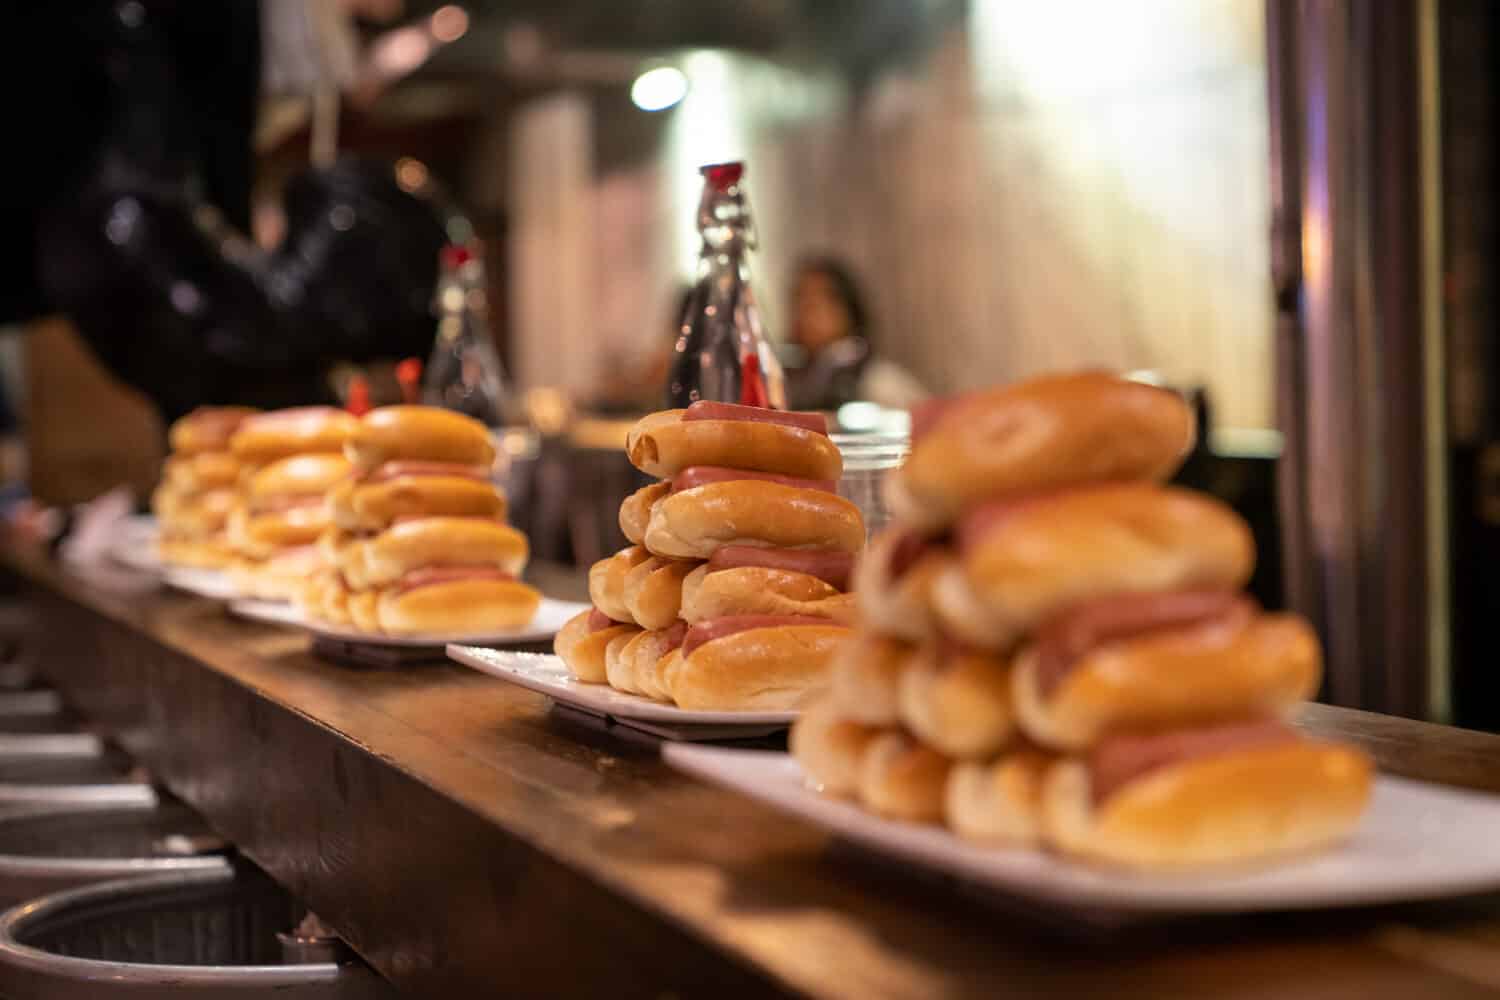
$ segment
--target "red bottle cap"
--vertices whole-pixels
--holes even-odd
[[[741,161],[706,165],[701,168],[701,173],[715,190],[726,191],[743,177],[744,165]]]
[[[423,368],[423,362],[417,358],[408,358],[395,365],[395,376],[402,389],[403,401],[407,403],[416,403],[419,398],[419,391]]]
[[[443,248],[440,255],[441,266],[446,270],[455,270],[473,258],[473,253],[468,247],[457,245],[448,245]]]
[[[345,407],[347,411],[356,416],[362,416],[372,410],[368,381],[362,376],[356,375],[350,379]]]

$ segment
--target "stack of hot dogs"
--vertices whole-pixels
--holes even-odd
[[[835,660],[831,693],[805,713],[793,731],[792,750],[815,783],[893,818],[944,822],[964,837],[1018,844],[1043,844],[1076,857],[1130,867],[1164,869],[1241,862],[1317,849],[1341,838],[1355,825],[1369,798],[1371,762],[1352,748],[1306,740],[1282,720],[1318,687],[1322,658],[1317,638],[1300,617],[1265,613],[1243,592],[1255,554],[1248,528],[1232,510],[1210,497],[1163,485],[1192,445],[1193,414],[1176,394],[1098,373],[1045,378],[945,401],[914,414],[911,458],[886,484],[897,524],[876,539],[855,574],[864,625]]]
[[[662,480],[637,492],[622,505],[619,523],[631,546],[593,566],[589,576],[593,611],[577,616],[558,633],[555,649],[576,677],[695,710],[779,710],[797,707],[826,686],[828,658],[846,633],[853,609],[848,589],[853,560],[866,541],[859,508],[835,493],[843,462],[820,414],[782,412],[731,404],[701,402],[644,418],[627,436],[628,458],[637,468]]]
[[[420,634],[473,635],[520,627],[531,621],[540,603],[540,593],[518,580],[530,554],[526,536],[506,523],[507,503],[503,493],[490,479],[495,450],[484,424],[460,414],[432,407],[396,406],[375,409],[356,422],[345,448],[351,472],[327,491],[326,510],[331,524],[318,542],[328,568],[306,583],[300,596],[303,610],[310,618],[367,632],[402,636]]]
[[[322,501],[327,488],[347,475],[349,466],[341,451],[356,421],[344,411],[328,407],[311,407],[275,411],[246,418],[239,426],[229,445],[242,467],[239,502],[228,520],[228,534],[239,556],[230,569],[231,580],[243,595],[271,600],[292,600],[309,575],[319,571],[323,563],[315,543],[329,523]]]
[[[160,523],[159,556],[164,563],[192,568],[219,569],[227,567],[235,557],[224,528],[237,499],[240,462],[229,450],[229,441],[239,424],[255,411],[237,407],[202,407],[175,422],[168,433],[172,452],[164,466],[162,480],[152,495],[152,508]]]

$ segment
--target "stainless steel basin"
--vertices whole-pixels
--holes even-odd
[[[140,804],[92,809],[58,809],[38,806],[0,819],[0,907],[7,907],[26,900],[79,885],[153,873],[217,870],[224,863],[217,855],[227,848],[195,812],[174,800],[152,805]]]
[[[60,892],[11,909],[0,917],[0,989],[8,1000],[50,1000],[127,997],[160,1000],[266,997],[359,999],[396,996],[392,988],[359,962],[284,964],[278,934],[292,929],[301,915],[300,907],[261,873],[224,863],[210,871],[131,878]]]

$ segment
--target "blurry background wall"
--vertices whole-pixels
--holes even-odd
[[[756,278],[774,335],[785,328],[783,300],[790,271],[803,253],[829,250],[850,261],[872,300],[877,348],[941,392],[1079,364],[1161,369],[1176,382],[1206,384],[1222,426],[1267,429],[1272,421],[1268,180],[1263,4],[1258,0],[1048,0],[974,0],[957,17],[936,14],[924,48],[857,81],[756,54],[692,51],[675,57],[692,84],[684,103],[652,117],[580,87],[512,118],[507,141],[490,149],[510,162],[468,171],[478,190],[502,183],[512,236],[512,337],[523,346],[522,377],[577,386],[611,361],[645,353],[665,335],[675,289],[691,272],[697,163],[745,157],[762,245]],[[619,115],[646,119],[633,143],[620,143]]]

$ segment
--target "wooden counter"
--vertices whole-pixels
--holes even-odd
[[[551,996],[666,997],[800,995],[827,997],[1050,996],[1339,998],[1500,996],[1500,910],[1494,897],[1352,912],[1203,919],[1106,931],[1061,923],[1034,906],[1012,908],[844,847],[803,822],[670,771],[651,742],[588,729],[550,714],[545,699],[446,663],[403,669],[356,669],[315,660],[303,637],[229,618],[212,603],[149,588],[119,571],[84,582],[33,556],[11,552],[2,559],[24,582],[36,610],[43,670],[73,702],[149,765],[162,783],[203,812],[220,831],[333,925],[380,971],[418,997]],[[1500,791],[1500,738],[1325,707],[1311,707],[1301,717],[1306,730],[1356,739],[1396,773]]]

